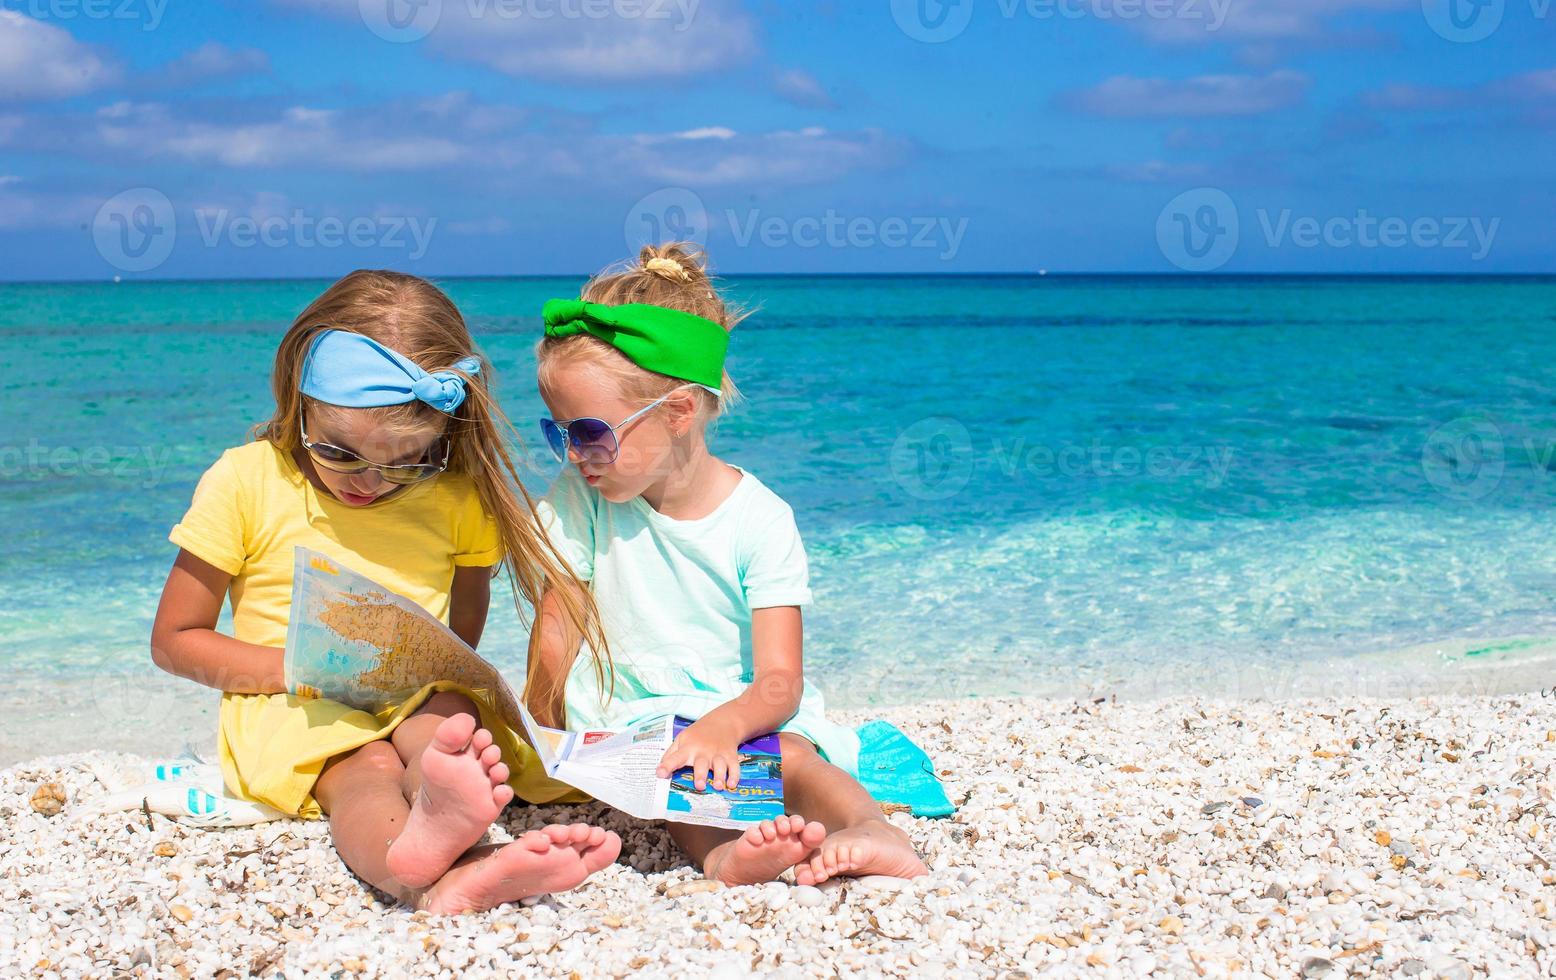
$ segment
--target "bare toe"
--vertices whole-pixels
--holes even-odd
[[[826,837],[810,864],[811,872],[822,880],[838,876],[876,875],[911,878],[927,873],[927,868],[918,856],[906,834],[883,821],[868,821]]]
[[[591,832],[589,845],[581,854],[583,862],[590,875],[615,862],[621,851],[622,843],[618,835],[599,828],[593,828],[599,832],[599,842],[594,842],[595,835]]]
[[[475,731],[476,721],[471,715],[461,713],[445,718],[435,730],[431,745],[444,753],[457,754],[470,744]]]
[[[484,751],[496,751],[500,766],[500,750],[490,743],[490,734],[476,729],[475,717],[461,712],[440,721],[420,759],[421,786],[406,822],[386,853],[386,867],[405,887],[423,888],[437,881],[459,857],[477,843],[504,806],[511,800],[511,790],[494,791],[489,765],[483,762]],[[476,749],[483,735],[486,742],[484,750]]]
[[[818,824],[810,824],[800,815],[785,815],[749,828],[741,837],[710,852],[703,865],[710,875],[729,885],[742,885],[774,880],[784,870],[802,861],[814,849],[816,841],[825,834],[825,828]]]
[[[619,850],[619,839],[614,850],[600,848],[590,854],[581,854],[571,846],[556,844],[547,833],[532,832],[505,846],[483,849],[464,858],[437,882],[423,898],[423,906],[434,913],[456,914],[467,911],[481,911],[534,895],[572,889],[613,860]]]

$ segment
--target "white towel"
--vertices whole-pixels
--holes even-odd
[[[106,779],[98,772],[98,779],[111,788],[108,795],[88,802],[78,811],[83,819],[107,812],[142,809],[165,815],[194,826],[213,828],[245,826],[286,818],[286,814],[269,806],[236,798],[227,793],[219,766],[189,757],[154,764],[140,778],[127,781]]]

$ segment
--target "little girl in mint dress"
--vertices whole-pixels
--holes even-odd
[[[597,659],[553,615],[549,596],[542,604],[532,647],[528,696],[555,706],[548,721],[577,728],[621,728],[669,713],[692,719],[660,763],[661,776],[689,766],[697,789],[738,785],[741,743],[771,731],[779,732],[787,816],[736,832],[672,822],[669,833],[707,875],[733,885],[772,880],[791,867],[802,885],[841,875],[915,876],[926,872],[905,832],[890,823],[857,779],[859,739],[851,729],[826,718],[822,691],[803,682],[802,608],[811,602],[805,553],[791,508],[755,475],[710,454],[707,428],[736,396],[723,366],[735,315],[720,297],[694,246],[676,245],[645,248],[636,263],[589,281],[580,300],[552,300],[545,307],[545,336],[536,350],[541,394],[552,414],[540,424],[564,470],[537,511],[552,543],[594,595],[609,654]]]
[[[577,658],[566,686],[567,718],[572,728],[624,728],[656,716],[674,714],[695,720],[739,696],[754,680],[751,640],[752,609],[810,605],[807,560],[791,508],[755,476],[743,470],[733,493],[708,516],[682,521],[656,512],[641,496],[616,505],[592,490],[576,469],[567,469],[557,480],[543,505],[555,515],[553,542],[582,580],[591,582],[610,643],[614,686],[608,693],[597,684],[591,658]],[[777,729],[805,737],[834,765],[856,777],[860,741],[852,729],[826,718],[823,691],[807,684],[796,713]],[[595,541],[609,543],[597,551]]]

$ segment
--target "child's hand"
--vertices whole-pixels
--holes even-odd
[[[662,759],[657,774],[660,778],[667,778],[680,768],[690,766],[695,787],[700,793],[710,782],[715,789],[723,790],[738,786],[740,770],[739,734],[710,715],[685,728],[676,738]]]

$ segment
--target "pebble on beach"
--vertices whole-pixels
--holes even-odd
[[[83,817],[91,802],[147,762],[98,752],[38,760],[0,771],[0,976],[420,975],[627,976],[1033,976],[1042,971],[1115,977],[1556,976],[1556,886],[1550,703],[1533,696],[1246,703],[1188,699],[1133,703],[1002,700],[914,705],[880,712],[920,742],[934,759],[960,812],[944,821],[888,815],[913,837],[932,873],[910,882],[876,879],[726,888],[700,881],[661,829],[594,807],[511,807],[491,836],[497,840],[553,820],[591,819],[623,835],[622,859],[577,890],[448,920],[402,909],[361,885],[337,859],[322,822],[287,821],[213,832],[138,811]]]
[[[68,801],[64,788],[57,782],[47,782],[39,785],[30,799],[30,804],[35,811],[47,817],[51,817],[57,815]]]

